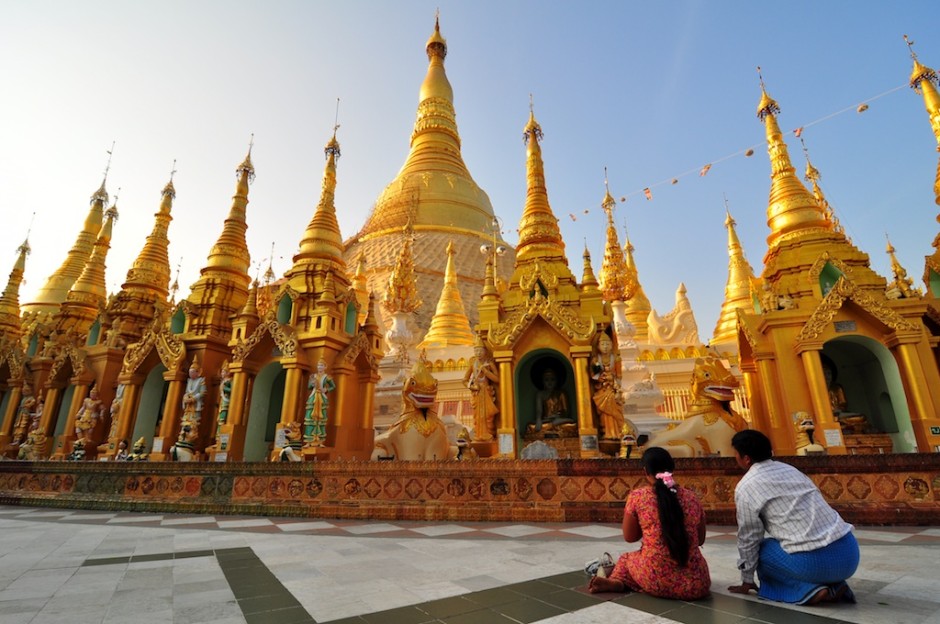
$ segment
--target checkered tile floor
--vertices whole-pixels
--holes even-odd
[[[247,532],[369,537],[411,537],[434,538],[536,540],[588,540],[607,541],[619,539],[621,532],[620,524],[576,523],[517,523],[483,522],[434,523],[405,521],[397,522],[381,522],[362,520],[281,518],[253,516],[227,516],[168,514],[141,514],[133,512],[96,512],[76,510],[23,507],[0,507],[0,517],[35,521],[89,524],[126,525],[149,527],[196,528],[204,530],[233,530]],[[855,535],[861,544],[940,545],[940,529],[931,527],[856,527]],[[707,536],[709,541],[735,540],[735,527],[710,526]]]

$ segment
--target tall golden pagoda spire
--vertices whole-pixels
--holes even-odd
[[[534,117],[534,112],[530,104],[530,116],[524,131],[524,136],[527,146],[527,194],[519,229],[519,242],[516,250],[517,262],[524,262],[533,258],[565,259],[565,246],[561,236],[557,218],[553,213],[548,200],[540,143],[544,133]]]
[[[199,335],[215,334],[228,339],[231,328],[231,316],[243,306],[248,295],[250,256],[245,237],[247,228],[246,215],[248,200],[249,184],[255,174],[251,159],[251,145],[246,157],[236,170],[238,179],[230,210],[224,224],[222,232],[210,251],[206,265],[200,270],[200,278],[193,284],[188,300],[196,309],[189,326],[190,332]]]
[[[613,213],[616,203],[610,192],[605,175],[605,196],[601,204],[607,218],[606,243],[600,278],[604,300],[609,302],[618,301],[624,301],[632,295],[635,285],[629,283],[627,279],[627,271],[623,248],[620,246],[613,217]]]
[[[61,332],[71,330],[80,335],[85,335],[99,314],[99,310],[105,303],[108,297],[105,272],[107,254],[110,247],[113,224],[117,217],[117,197],[115,203],[105,212],[105,221],[100,230],[90,257],[83,271],[70,290],[56,317],[56,329]]]
[[[743,249],[735,229],[736,223],[726,205],[726,214],[725,225],[728,231],[728,252],[729,256],[728,275],[725,290],[725,295],[718,320],[710,344],[736,343],[737,338],[737,309],[752,310],[751,283],[754,277],[753,269],[746,259]]]
[[[18,256],[10,275],[8,282],[0,299],[0,342],[7,340],[15,340],[19,338],[22,332],[20,318],[19,291],[25,270],[26,257],[31,250],[27,239],[17,248]]]
[[[761,87],[762,95],[757,111],[757,116],[765,125],[766,137],[771,167],[771,186],[769,203],[767,211],[767,222],[772,232],[767,238],[768,246],[771,250],[784,239],[794,234],[813,228],[831,229],[831,225],[815,199],[798,178],[789,156],[788,150],[775,116],[780,112],[780,107],[767,93],[761,77]]]
[[[359,234],[360,239],[391,230],[398,231],[410,217],[416,230],[434,227],[465,229],[475,233],[486,231],[494,215],[489,199],[473,180],[462,158],[460,136],[457,128],[453,89],[447,77],[444,63],[447,53],[446,41],[441,34],[439,19],[435,19],[435,29],[425,45],[429,62],[427,72],[420,88],[417,116],[411,138],[411,148],[404,164],[396,177],[379,197],[372,213]],[[397,198],[418,187],[422,188],[421,201],[413,217]]]
[[[638,276],[638,271],[635,264],[633,253],[635,249],[627,233],[624,248],[624,253],[627,281],[635,285],[632,295],[625,300],[627,307],[626,314],[627,320],[636,328],[635,341],[640,342],[647,342],[649,337],[648,324],[649,313],[652,309],[650,302],[643,289]]]
[[[412,250],[414,233],[410,219],[402,231],[402,242],[399,255],[394,269],[389,277],[382,306],[387,313],[406,312],[410,313],[414,312],[421,306],[422,302],[418,297],[414,269]]]
[[[581,283],[582,291],[589,294],[600,293],[599,284],[594,273],[591,261],[591,256],[586,244],[582,255],[583,261],[583,270]]]
[[[441,32],[440,21],[435,19],[434,29],[425,46],[428,61],[426,72],[420,88],[416,115],[407,156],[399,172],[378,197],[370,215],[360,231],[346,241],[345,258],[350,265],[364,252],[367,264],[369,289],[379,293],[383,292],[398,259],[401,230],[410,219],[414,230],[414,268],[418,296],[426,301],[436,301],[440,291],[442,265],[439,251],[450,241],[454,242],[457,277],[463,300],[474,303],[480,298],[483,286],[486,259],[479,251],[480,245],[492,241],[491,230],[495,215],[489,198],[473,179],[461,155],[462,142],[457,127],[453,90],[444,69],[448,46]],[[416,312],[416,324],[421,327],[429,327],[433,310],[426,307]],[[496,265],[497,279],[508,277],[513,255],[511,247],[508,259]],[[477,322],[477,306],[467,310],[472,325]],[[501,234],[497,232],[497,242],[506,247]]]
[[[369,299],[370,293],[366,271],[366,266],[364,254],[360,253],[359,257],[356,264],[356,270],[351,282],[352,287],[356,294],[356,299],[359,305],[358,322],[360,325],[365,322],[368,311]]]
[[[140,338],[145,328],[151,324],[155,313],[155,306],[166,304],[169,294],[169,286],[171,271],[168,255],[168,229],[172,219],[171,212],[176,193],[172,178],[175,173],[175,167],[161,193],[161,201],[158,212],[154,214],[154,225],[137,257],[129,270],[121,290],[117,295],[109,311],[115,319],[120,320],[120,332],[128,344]]]
[[[922,94],[934,135],[938,144],[937,148],[940,152],[940,96],[937,89],[938,77],[936,71],[920,63],[913,49],[913,42],[905,34],[904,39],[908,45],[913,62],[913,67],[910,79],[910,86],[916,92]],[[940,234],[938,234],[931,245],[936,249],[933,254],[925,258],[925,269],[923,279],[929,290],[935,297],[940,297]],[[938,165],[934,184],[935,202],[940,206],[940,159]],[[936,219],[940,224],[940,213]]]
[[[62,264],[47,280],[45,284],[37,293],[33,301],[23,305],[23,312],[58,313],[60,305],[66,298],[70,289],[82,273],[95,245],[95,241],[102,227],[104,210],[109,198],[106,190],[107,168],[101,186],[92,194],[90,201],[90,209],[85,219],[83,227]]]
[[[329,261],[345,270],[346,265],[343,256],[344,247],[336,215],[334,200],[337,181],[336,163],[341,154],[336,135],[336,125],[332,137],[325,147],[326,163],[323,175],[321,197],[315,212],[305,231],[299,246],[299,252],[293,257],[294,266],[290,272],[297,270],[299,264],[305,263]]]
[[[447,257],[444,279],[444,283],[435,313],[432,319],[428,332],[417,348],[444,348],[454,346],[468,346],[473,344],[474,338],[461,296],[457,286],[457,275],[454,262],[454,243],[449,242],[446,249]]]

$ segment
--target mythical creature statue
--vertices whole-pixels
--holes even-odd
[[[801,411],[793,413],[792,418],[796,434],[795,439],[796,455],[818,454],[825,453],[824,447],[814,441],[815,423],[811,416],[806,412]]]
[[[431,374],[427,362],[423,356],[416,361],[409,375],[405,380],[402,392],[402,414],[390,428],[375,439],[372,460],[391,459],[413,461],[455,459],[458,449],[449,443],[446,428],[442,420],[436,415],[435,406],[438,382]]]
[[[300,462],[303,458],[301,453],[304,443],[300,423],[296,422],[290,422],[285,433],[285,443],[278,455],[278,461]]]
[[[195,428],[195,424],[188,421],[183,421],[177,441],[170,449],[170,459],[173,461],[186,462],[198,460],[198,454],[195,448],[195,442],[198,436],[198,432]]]
[[[685,413],[683,421],[651,435],[645,446],[661,446],[675,457],[689,457],[715,455],[734,457],[731,441],[734,434],[748,427],[746,421],[729,406],[734,397],[733,391],[741,384],[717,357],[710,356],[696,359],[691,384],[691,400]]]
[[[46,438],[45,434],[38,430],[34,430],[29,433],[25,442],[18,448],[17,460],[34,461],[42,459],[42,454],[45,448]]]

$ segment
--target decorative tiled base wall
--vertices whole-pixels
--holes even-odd
[[[0,462],[0,504],[139,511],[395,520],[472,521],[620,522],[624,499],[632,488],[647,484],[638,460],[601,459],[597,460],[568,459],[555,461],[377,462],[320,461],[305,463],[196,463]],[[873,525],[940,525],[940,454],[783,457],[812,477],[826,497],[850,522]],[[698,492],[712,524],[734,524],[733,490],[742,472],[730,458],[677,459],[676,480]]]

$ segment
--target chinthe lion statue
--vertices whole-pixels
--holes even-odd
[[[682,421],[652,434],[644,446],[648,447],[657,446],[664,448],[674,457],[689,457],[717,455],[734,456],[731,440],[736,432],[748,428],[746,421],[730,407],[734,398],[733,391],[741,384],[716,356],[696,358],[691,384],[691,400]]]
[[[457,455],[457,447],[450,444],[445,425],[435,412],[435,405],[438,382],[430,373],[427,363],[423,357],[418,359],[404,383],[402,393],[402,414],[390,428],[375,439],[372,460],[391,459],[410,461],[455,459]]]
[[[296,422],[290,422],[285,433],[285,443],[278,455],[278,461],[299,462],[303,460],[302,452],[303,444],[303,440],[300,423]]]

